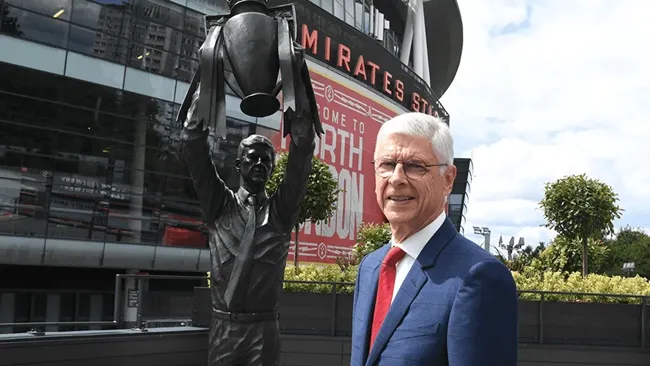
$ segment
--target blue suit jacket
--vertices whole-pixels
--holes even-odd
[[[517,293],[512,274],[498,259],[458,233],[448,218],[426,245],[408,273],[392,304],[371,350],[368,347],[380,265],[389,248],[389,244],[363,258],[359,268],[354,297],[351,366],[381,365],[400,366],[434,365],[467,366],[517,366],[518,332]]]

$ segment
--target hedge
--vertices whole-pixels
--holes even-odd
[[[541,272],[531,268],[527,268],[521,272],[512,272],[519,291],[575,292],[580,293],[605,294],[641,296],[650,296],[650,281],[640,276],[631,277],[611,276],[592,274],[583,279],[581,273]],[[337,285],[336,292],[349,294],[353,292],[358,266],[350,266],[343,270],[337,265],[322,265],[304,264],[299,266],[297,272],[294,266],[288,264],[285,270],[285,281],[294,281],[349,283],[353,285]],[[591,302],[641,304],[641,298],[598,296],[558,295],[554,294],[545,294],[545,301]],[[328,284],[308,283],[290,283],[284,282],[284,288],[285,292],[300,292],[329,293],[333,292],[333,286]],[[529,300],[540,300],[540,294],[520,293],[520,299]]]
[[[580,272],[567,273],[557,272],[541,272],[528,268],[520,273],[512,272],[519,291],[526,291],[571,292],[598,294],[630,295],[635,296],[650,296],[650,280],[639,276],[631,277],[611,276],[596,274],[590,274],[584,278]],[[609,303],[628,303],[641,304],[641,298],[601,296],[588,296],[545,294],[544,299],[550,301],[590,302]],[[519,298],[529,300],[540,300],[540,294],[521,293]]]

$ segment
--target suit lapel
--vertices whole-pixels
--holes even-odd
[[[358,316],[360,321],[354,323],[359,324],[359,328],[354,331],[353,337],[359,340],[364,362],[368,354],[368,350],[371,326],[378,283],[379,271],[382,260],[390,248],[390,243],[381,248],[376,252],[370,255],[366,260],[362,274],[361,283],[368,288],[367,292],[363,291],[365,296],[359,296],[357,306]]]
[[[375,343],[371,349],[366,365],[372,365],[375,361],[402,319],[405,315],[407,310],[423,286],[426,281],[426,275],[417,261],[416,261],[404,280],[395,298],[377,335]]]
[[[427,243],[418,257],[416,261],[422,269],[426,269],[435,265],[435,263],[439,255],[442,251],[458,233],[450,220],[447,218],[438,230]]]
[[[414,263],[401,286],[389,310],[376,338],[367,360],[366,365],[373,365],[376,361],[383,349],[405,315],[412,302],[416,298],[427,279],[425,269],[433,266],[442,250],[449,244],[457,232],[449,219],[446,219],[438,231],[431,237]],[[376,268],[371,279],[373,286],[373,297],[371,305],[373,305],[376,294],[379,271],[379,266],[389,248],[386,248],[382,253]],[[368,335],[369,327],[372,322],[372,311],[375,310],[371,306],[367,323],[364,344],[368,344]]]

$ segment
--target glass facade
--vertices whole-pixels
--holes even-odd
[[[179,126],[174,122],[184,92],[178,86],[189,81],[198,64],[197,52],[205,37],[202,11],[211,12],[211,1],[186,1],[187,7],[168,1],[140,0],[0,0],[0,34],[64,50],[65,63],[63,76],[0,62],[0,234],[35,237],[199,247],[206,247],[205,230],[188,174],[179,154]],[[229,94],[228,138],[224,140],[211,140],[215,162],[224,181],[233,188],[239,184],[233,164],[237,147],[242,138],[254,133],[272,136],[280,126],[279,113],[262,123],[239,112],[236,98]],[[319,5],[357,29],[370,34],[372,3],[367,0],[317,0]],[[450,208],[452,216],[460,210],[461,217],[466,201],[451,197]],[[93,59],[104,63],[100,69],[90,65]],[[147,75],[158,75],[162,81],[151,82]],[[90,57],[75,63],[79,54]],[[133,68],[145,71],[138,75],[132,73]],[[84,81],[102,78],[102,83]],[[122,64],[122,69],[109,69]]]
[[[173,97],[166,100],[9,64],[0,64],[0,204],[0,234],[51,238],[200,247],[208,245],[191,182],[179,152],[180,126],[173,123],[179,107]],[[0,34],[60,48],[185,82],[189,81],[197,65],[197,51],[204,39],[203,14],[170,2],[141,1],[31,0],[0,0]],[[256,120],[229,113],[227,140],[211,140],[215,160],[222,178],[232,188],[239,184],[232,164],[241,138],[253,133],[272,135],[275,130],[256,124]]]
[[[0,188],[0,234],[129,243],[158,243],[170,245],[206,246],[206,239],[202,231],[202,221],[191,182],[179,152],[179,127],[174,121],[179,105],[174,103],[73,79],[2,63],[0,77]],[[238,178],[233,165],[237,147],[242,138],[252,133],[271,135],[274,130],[229,117],[227,140],[211,140],[215,160],[222,178],[231,187],[238,186]]]
[[[189,82],[198,65],[197,52],[205,37],[203,13],[166,1],[132,0],[128,1],[110,0],[89,1],[85,0],[0,0],[1,33],[51,46],[63,48],[86,55],[125,65],[182,81]]]

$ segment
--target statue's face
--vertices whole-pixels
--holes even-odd
[[[265,145],[259,144],[255,144],[251,146],[244,148],[240,157],[235,163],[235,165],[242,178],[248,183],[257,186],[263,186],[270,178],[274,168],[273,155],[273,151]]]

